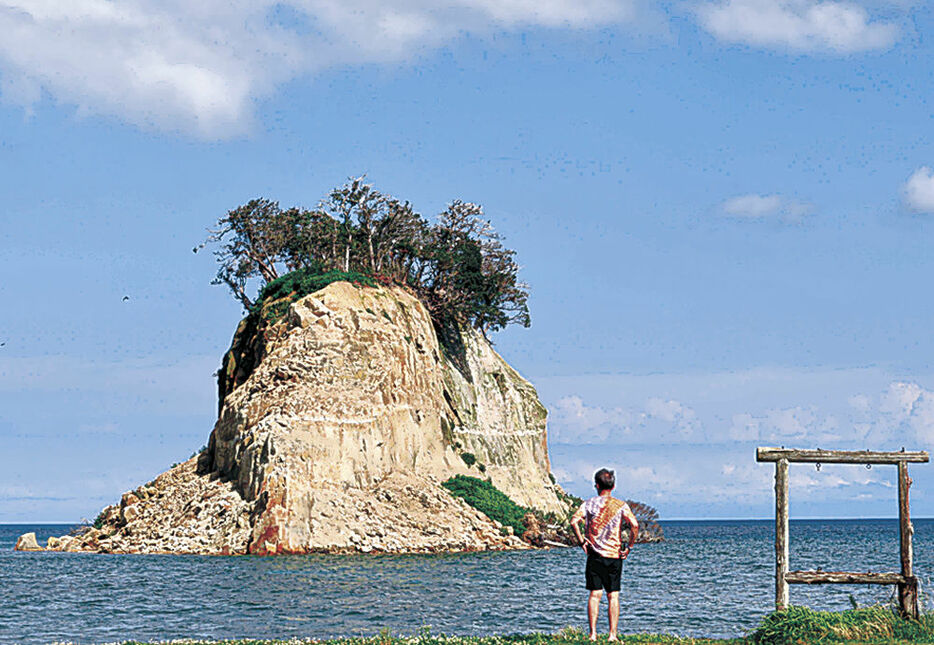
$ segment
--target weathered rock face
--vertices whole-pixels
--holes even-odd
[[[47,551],[91,551],[103,553],[164,553],[220,555],[284,553],[275,543],[254,543],[254,522],[261,507],[243,499],[232,483],[196,473],[196,457],[164,473],[148,484],[123,495],[119,505],[104,508],[102,526],[98,529],[92,528],[80,535],[49,539]],[[315,516],[309,519],[309,526],[316,537],[314,545],[299,552],[371,552],[390,553],[435,552],[526,548],[521,540],[506,536],[486,517],[450,495],[436,483],[417,476],[395,472],[371,489],[322,488],[317,491]]]
[[[565,510],[549,477],[544,410],[532,386],[510,367],[479,334],[469,329],[440,344],[431,320],[420,300],[400,288],[363,288],[339,281],[290,305],[285,316],[275,323],[241,324],[219,379],[220,413],[206,450],[197,458],[173,469],[105,513],[103,530],[94,535],[95,550],[273,554],[324,551],[428,551],[514,548],[524,544],[445,491],[439,484],[456,473],[486,477],[518,503],[544,510]]]
[[[196,457],[162,474],[151,482],[123,495],[118,505],[103,508],[98,528],[92,528],[80,535],[49,539],[47,549],[62,551],[93,551],[107,553],[181,553],[217,555],[245,553],[251,531],[250,514],[254,506],[245,501],[230,481],[196,475]]]
[[[461,332],[458,339],[460,347],[448,348],[442,361],[443,395],[447,405],[441,417],[442,431],[448,443],[476,457],[478,464],[483,464],[493,484],[519,504],[547,511],[564,511],[564,505],[559,501],[549,477],[550,467],[547,450],[546,421],[547,411],[539,400],[535,388],[504,361],[477,331],[470,329]]]
[[[294,303],[283,320],[269,327],[247,347],[235,339],[243,354],[261,358],[255,368],[226,396],[201,469],[236,481],[245,498],[262,505],[254,524],[251,552],[302,552],[332,545],[318,527],[326,522],[319,501],[343,490],[369,490],[393,473],[407,473],[441,481],[457,473],[480,475],[481,463],[496,485],[518,502],[551,511],[562,507],[548,478],[549,466],[545,442],[545,411],[532,388],[473,330],[460,334],[461,346],[452,350],[440,345],[427,311],[415,297],[398,288],[359,288],[341,281]],[[228,357],[228,376],[243,378],[242,362]],[[461,454],[472,453],[478,461],[471,470]]]
[[[33,532],[32,532],[21,535],[18,539],[13,549],[17,551],[39,551],[43,550],[37,542],[36,534]]]

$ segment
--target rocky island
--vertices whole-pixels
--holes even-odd
[[[50,540],[49,548],[119,553],[273,554],[323,552],[422,552],[517,548],[526,543],[441,487],[442,482],[457,474],[485,477],[519,504],[544,511],[565,512],[557,486],[551,482],[546,439],[546,412],[533,387],[503,360],[480,334],[470,328],[461,331],[457,356],[440,343],[424,305],[400,287],[366,287],[340,281],[290,303],[283,317],[252,330],[248,319],[241,323],[220,374],[221,410],[205,451],[122,497],[119,504],[105,508],[97,527],[77,536]]]
[[[549,470],[545,409],[532,386],[493,349],[486,334],[510,323],[529,324],[526,287],[517,280],[518,265],[474,205],[456,201],[430,226],[407,204],[380,194],[358,179],[334,191],[319,211],[282,210],[274,203],[257,199],[221,217],[208,242],[225,243],[215,254],[220,264],[216,282],[227,285],[246,311],[218,373],[218,419],[203,450],[103,509],[93,525],[48,542],[47,550],[119,553],[276,554],[437,552],[527,548],[561,540],[574,499],[560,490]],[[255,299],[247,298],[245,285],[255,279],[263,285]],[[42,549],[28,533],[16,546],[23,550]]]

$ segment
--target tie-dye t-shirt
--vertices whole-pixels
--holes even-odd
[[[593,548],[599,555],[609,558],[622,558],[621,529],[630,527],[626,517],[630,517],[634,523],[635,518],[630,508],[626,502],[607,495],[594,497],[585,501],[578,512],[584,519],[586,523],[586,536]]]

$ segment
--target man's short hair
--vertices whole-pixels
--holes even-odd
[[[607,490],[612,490],[615,486],[615,475],[614,471],[602,468],[596,472],[594,476],[594,481],[596,486],[600,491]]]

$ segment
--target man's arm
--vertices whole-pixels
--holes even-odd
[[[629,526],[629,538],[628,545],[623,555],[623,559],[627,556],[632,547],[636,542],[639,530],[639,525],[636,518],[628,504],[624,504],[623,511],[623,516]]]
[[[588,551],[588,540],[584,537],[582,535],[579,524],[584,521],[584,505],[581,505],[575,513],[571,516],[570,524],[580,545],[581,545],[586,554]]]

